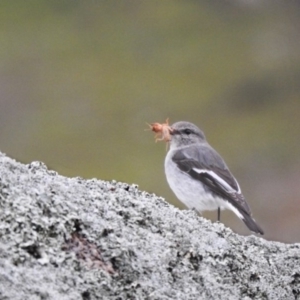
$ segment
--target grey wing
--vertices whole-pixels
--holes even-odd
[[[194,145],[179,150],[175,153],[172,159],[177,165],[180,170],[189,174],[193,179],[201,181],[206,186],[208,191],[226,200],[236,208],[244,213],[251,215],[250,209],[244,197],[236,180],[230,172],[224,161],[216,151],[208,145]]]

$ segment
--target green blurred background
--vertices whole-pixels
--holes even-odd
[[[0,134],[1,151],[23,162],[40,160],[63,175],[138,183],[141,189],[165,197],[168,202],[183,208],[168,187],[164,174],[163,163],[166,152],[164,143],[154,143],[153,133],[144,131],[147,122],[162,122],[169,116],[171,123],[182,120],[191,121],[204,130],[211,145],[219,151],[238,180],[258,222],[266,230],[265,238],[288,242],[300,242],[300,210],[300,143],[299,139],[300,123],[300,5],[298,1],[236,0],[168,1],[127,1],[30,0],[26,1],[15,0],[0,2],[0,99],[1,103]],[[221,220],[239,234],[250,234],[245,226],[230,212],[224,212]],[[214,221],[217,217],[215,212],[203,214]]]

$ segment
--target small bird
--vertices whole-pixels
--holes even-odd
[[[196,126],[191,123],[182,121],[173,124],[170,128],[170,147],[165,159],[165,171],[168,183],[179,200],[189,208],[194,209],[200,212],[207,210],[218,210],[218,220],[220,220],[220,209],[227,209],[232,210],[245,224],[250,230],[256,233],[263,234],[263,231],[253,218],[249,207],[242,193],[237,181],[231,173],[221,156],[210,146],[206,140],[204,133]]]

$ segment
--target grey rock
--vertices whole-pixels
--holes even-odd
[[[220,223],[213,223],[196,215],[193,211],[182,211],[170,205],[162,198],[139,190],[137,186],[113,181],[109,182],[94,179],[66,178],[48,169],[43,163],[35,162],[24,166],[1,153],[0,158],[0,300],[35,299],[235,299],[300,299],[300,244],[287,245],[277,242],[271,242],[255,236],[246,237],[237,235]]]

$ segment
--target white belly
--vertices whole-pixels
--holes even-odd
[[[165,171],[168,183],[175,194],[180,201],[190,209],[195,209],[200,212],[207,210],[215,210],[219,207],[222,209],[227,208],[231,209],[227,205],[228,202],[218,197],[213,195],[206,192],[201,182],[194,179],[187,174],[181,171],[171,159],[172,153],[170,150],[166,157],[165,162]],[[177,174],[176,176],[173,174]]]

